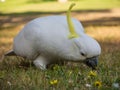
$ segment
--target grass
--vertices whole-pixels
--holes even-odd
[[[105,1],[97,0],[81,0],[75,1],[73,0],[73,1],[66,3],[59,3],[55,1],[53,2],[44,2],[30,3],[29,0],[11,0],[13,1],[6,0],[6,2],[5,3],[1,3],[0,1],[0,8],[1,6],[0,11],[2,13],[17,13],[30,12],[32,11],[37,12],[35,11],[42,12],[57,12],[66,11],[69,6],[71,3],[71,2],[75,2],[76,4],[76,8],[75,6],[74,10],[93,10],[104,9],[108,9],[120,7],[120,1],[118,0],[103,0]],[[48,8],[49,6],[49,10]]]
[[[4,60],[0,62],[0,89],[3,90],[119,90],[119,88],[112,87],[113,83],[118,83],[120,86],[120,45],[120,34],[119,36],[120,30],[120,26],[119,21],[120,17],[119,12],[120,9],[115,9],[115,12],[113,8],[119,8],[119,4],[120,4],[119,0],[110,0],[110,2],[107,1],[109,0],[92,0],[90,3],[90,0],[82,0],[77,2],[76,8],[73,9],[78,11],[72,13],[73,16],[82,22],[83,25],[87,34],[93,37],[100,43],[102,50],[102,52],[99,59],[98,71],[96,75],[90,76],[90,71],[92,70],[83,64],[70,62],[69,63],[62,66],[55,65],[54,64],[53,69],[49,69],[45,71],[42,71],[38,69],[28,60],[24,60],[23,58],[17,57],[5,57],[5,59]],[[5,3],[0,3],[0,12],[2,13],[0,16],[0,21],[1,19],[0,26],[0,58],[7,51],[11,48],[12,48],[13,39],[26,23],[33,19],[37,17],[49,15],[53,15],[52,11],[53,12],[60,12],[56,14],[65,14],[60,11],[64,11],[67,9],[68,5],[66,4],[60,4],[56,2],[41,2],[33,4],[24,0],[15,0],[11,1],[7,0],[7,2]],[[101,87],[94,86],[96,81],[101,82]],[[54,8],[49,8],[49,10],[47,10],[48,6],[55,6],[56,3],[59,4],[58,7]],[[43,12],[43,9],[39,8],[35,8],[36,4],[37,5],[43,8],[47,8]],[[63,6],[60,10],[59,6],[63,5],[64,7]],[[39,11],[44,13],[39,13],[34,13],[37,12]],[[51,84],[51,82],[53,82],[56,81],[56,83]],[[49,11],[52,13],[45,13],[46,11],[47,12]],[[18,14],[11,14],[13,13],[20,13]],[[26,13],[27,12],[31,11],[30,12],[32,13]],[[16,3],[17,1],[17,6],[15,5]],[[31,7],[35,7],[33,8],[31,10]],[[11,8],[8,7],[11,5]],[[82,10],[82,12],[79,11]],[[87,4],[89,3],[90,5]],[[25,12],[26,14],[24,15]]]

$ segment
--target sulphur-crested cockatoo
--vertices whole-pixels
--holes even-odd
[[[6,55],[10,56],[11,55],[15,55],[24,57],[28,59],[33,60],[33,62],[35,65],[37,67],[41,69],[46,69],[46,66],[49,64],[55,62],[53,61],[57,62],[58,58],[63,60],[70,61],[78,61],[85,62],[86,64],[94,69],[97,65],[97,59],[101,52],[101,48],[97,41],[95,40],[91,37],[86,34],[85,33],[83,28],[80,22],[77,20],[71,17],[70,13],[72,8],[75,4],[71,4],[67,12],[67,16],[56,16],[58,15],[52,16],[48,16],[35,19],[31,21],[26,25],[25,26],[14,39],[13,48],[12,50],[5,54]]]

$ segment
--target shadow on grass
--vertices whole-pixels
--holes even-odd
[[[88,20],[84,21],[81,21],[82,23],[85,27],[93,25],[91,26],[120,26],[120,17],[104,17],[102,18],[97,19],[86,21]]]
[[[59,14],[66,13],[66,11],[60,11],[56,12],[58,11],[55,11],[51,12],[53,11],[47,12],[40,12],[32,11],[28,11],[30,12],[17,13],[0,13],[0,16],[16,16],[29,15],[34,15],[47,14]],[[106,12],[110,12],[110,10],[109,9],[106,9],[102,10],[73,10],[73,12],[81,13],[85,13],[96,12],[102,12],[102,13]]]
[[[61,12],[31,12],[15,13],[10,13],[8,14],[0,13],[0,30],[4,30],[4,28],[8,27],[6,28],[10,28],[13,27],[19,24],[23,24],[28,22],[33,19],[39,17],[51,15],[59,15],[67,13],[65,12],[67,11],[63,11]],[[85,27],[93,25],[91,26],[116,26],[120,25],[120,17],[103,17],[99,18],[90,20],[80,20]],[[106,9],[104,10],[77,10],[73,12],[78,15],[81,14],[79,15],[83,14],[87,14],[86,15],[90,13],[93,13],[94,16],[94,13],[104,13],[102,14],[107,13],[108,13],[112,10]]]

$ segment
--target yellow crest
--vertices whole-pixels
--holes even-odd
[[[79,37],[79,36],[75,31],[75,29],[73,23],[71,19],[71,10],[73,7],[74,5],[75,7],[75,3],[72,3],[69,8],[67,12],[67,21],[70,33],[70,35],[68,36],[70,39]]]

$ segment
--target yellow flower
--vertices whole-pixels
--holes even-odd
[[[51,80],[50,83],[51,85],[55,85],[59,82],[58,81],[56,78],[55,80]]]
[[[94,83],[95,87],[100,88],[102,85],[103,84],[99,81],[97,81]]]
[[[58,82],[58,80],[54,80],[54,84],[57,84]]]
[[[93,77],[97,76],[97,75],[96,71],[90,71],[88,77]]]

